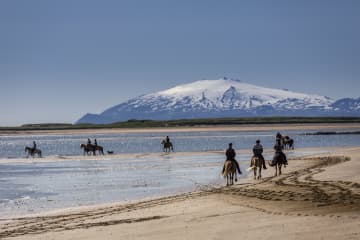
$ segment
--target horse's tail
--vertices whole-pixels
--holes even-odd
[[[255,167],[255,157],[254,155],[251,159],[250,163],[250,167]]]
[[[226,177],[228,173],[227,160],[224,164],[224,165],[222,173],[223,177]]]
[[[224,165],[223,171],[222,175],[223,173],[223,177],[225,177],[234,170],[232,168],[234,167],[232,161],[228,160],[227,160]]]

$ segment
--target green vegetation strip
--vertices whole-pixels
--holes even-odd
[[[173,127],[211,126],[216,125],[235,125],[258,124],[295,124],[318,123],[360,123],[360,117],[263,117],[259,118],[220,118],[198,119],[185,119],[164,121],[146,120],[137,120],[135,119],[124,122],[120,122],[109,124],[74,124],[60,123],[52,124],[54,123],[36,124],[28,124],[17,127],[0,127],[0,131],[17,131],[40,130],[54,130],[89,129],[101,129],[124,128],[140,128]]]

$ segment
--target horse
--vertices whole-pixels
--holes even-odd
[[[163,145],[163,151],[166,152],[174,151],[173,146],[174,145],[170,142],[166,142],[165,140],[162,140],[161,144]]]
[[[275,155],[273,160],[272,163],[269,163],[269,166],[274,167],[275,167],[275,175],[273,176],[278,176],[278,175],[280,176],[282,172],[281,173],[281,169],[282,165],[285,165],[285,154],[278,154],[276,155]],[[279,175],[278,173],[279,171]]]
[[[27,146],[25,148],[25,152],[29,153],[28,154],[27,157],[29,157],[29,155],[33,157],[35,156],[35,154],[39,155],[37,156],[41,158],[42,156],[42,151],[39,149],[34,149]]]
[[[99,155],[104,155],[103,148],[102,146],[89,144],[81,144],[80,147],[84,149],[84,156],[86,152],[88,156],[90,151],[91,152],[92,152],[94,156],[96,155],[96,151],[98,151]]]
[[[94,145],[95,149],[95,151],[98,151],[99,155],[104,155],[103,148],[102,146],[98,145]]]
[[[250,166],[253,170],[254,174],[254,178],[255,180],[257,179],[261,179],[261,177],[262,165],[263,165],[261,160],[258,156],[254,156],[251,158],[251,162]],[[258,176],[257,174],[258,171]]]
[[[236,165],[233,161],[229,160],[226,160],[224,166],[224,170],[222,174],[225,179],[226,176],[227,181],[227,185],[225,186],[233,185],[234,183],[234,175],[236,180]]]
[[[94,146],[95,145],[89,144],[81,144],[80,147],[81,148],[84,150],[83,155],[85,155],[85,152],[88,156],[90,151],[91,153],[92,151],[93,155],[96,155],[96,150]]]
[[[283,142],[284,149],[294,149],[294,140],[288,136],[286,136],[284,137],[282,142]]]

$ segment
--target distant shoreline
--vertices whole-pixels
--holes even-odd
[[[360,124],[360,117],[240,117],[236,118],[211,118],[189,119],[167,120],[145,120],[131,119],[127,121],[108,124],[82,124],[60,123],[47,123],[25,124],[21,126],[13,127],[0,127],[0,133],[6,131],[21,131],[44,130],[62,130],[95,129],[134,129],[161,128],[198,127],[231,126],[240,126],[255,125],[259,126],[268,125],[308,124],[329,124],[356,123]]]
[[[312,130],[317,131],[321,130],[328,131],[341,128],[352,129],[360,129],[360,123],[301,123],[303,124],[295,123],[288,123],[284,124],[278,123],[272,124],[249,124],[227,125],[205,125],[189,126],[167,127],[150,127],[128,128],[95,128],[73,129],[27,129],[23,130],[19,128],[18,130],[11,130],[0,128],[0,136],[9,135],[54,135],[59,134],[63,135],[80,134],[105,134],[128,133],[144,133],[148,132],[161,133],[189,132],[208,131],[269,131],[273,130],[275,131],[298,130]]]

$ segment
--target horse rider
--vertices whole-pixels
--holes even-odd
[[[239,174],[242,174],[241,169],[240,171],[239,165],[237,161],[235,159],[236,154],[234,149],[232,147],[232,143],[229,143],[229,147],[226,151],[225,156],[226,154],[226,161],[229,160],[235,163],[237,169]],[[225,170],[225,165],[223,168],[223,173]]]
[[[277,161],[279,161],[279,157],[280,158],[284,159],[284,166],[288,165],[287,159],[285,154],[284,154],[282,150],[283,150],[283,147],[281,143],[281,139],[277,138],[276,140],[276,144],[274,146],[275,153],[272,163],[269,165],[273,166],[276,165]]]
[[[97,143],[97,139],[94,139],[94,145],[97,146],[98,144]]]
[[[263,147],[260,143],[260,140],[256,140],[256,143],[253,148],[253,152],[254,156],[260,158],[262,162],[263,166],[263,169],[267,169],[265,164],[265,160],[262,154],[263,152]]]
[[[91,142],[90,138],[88,138],[87,143],[88,145],[92,143]]]
[[[279,133],[281,132],[277,132],[276,137],[276,141],[280,140],[278,141],[280,141],[280,146],[281,144],[282,148],[284,148],[283,143],[283,136]]]
[[[166,136],[165,142],[168,143],[170,143],[170,140],[169,136]]]
[[[33,155],[35,151],[37,147],[37,146],[35,141],[33,141],[33,147],[31,151],[32,151],[32,153]]]

